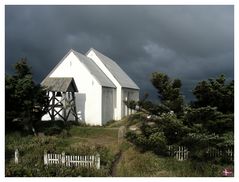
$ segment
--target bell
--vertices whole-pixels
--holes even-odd
[[[56,95],[57,97],[61,97],[62,96],[61,92],[57,92]]]

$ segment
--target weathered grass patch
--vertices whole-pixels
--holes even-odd
[[[69,130],[69,135],[65,135],[61,134],[53,136],[43,136],[39,137],[28,135],[29,136],[24,136],[19,133],[12,133],[6,135],[6,176],[80,176],[110,176],[110,168],[112,163],[114,159],[115,154],[118,150],[117,145],[117,129],[109,129],[101,127],[78,127],[74,126]],[[66,167],[58,166],[45,168],[47,167],[43,165],[43,156],[44,150],[53,153],[60,153],[65,150],[66,154],[89,155],[99,153],[101,160],[101,166],[100,170],[93,169],[87,170],[83,168],[76,169],[74,168],[69,169]],[[18,165],[14,164],[13,158],[14,156],[14,151],[16,148],[19,150],[20,156]]]
[[[89,138],[96,138],[105,136],[115,138],[117,137],[117,131],[119,130],[112,128],[96,127],[74,127],[70,129],[69,133],[73,136],[85,138],[85,137]]]
[[[133,146],[128,143],[123,145],[122,149],[124,150],[120,161],[117,167],[117,176],[122,176],[145,177],[207,177],[222,176],[222,170],[226,167],[233,167],[231,166],[225,166],[217,165],[207,162],[194,162],[189,160],[183,161],[177,161],[176,159],[167,157],[161,157],[151,152],[146,152],[142,153]]]
[[[161,157],[151,152],[142,153],[130,143],[126,141],[119,145],[118,144],[118,128],[114,127],[84,127],[74,126],[66,133],[63,132],[58,135],[37,137],[29,135],[25,136],[18,133],[6,134],[6,170],[5,172],[6,176],[110,176],[112,165],[116,155],[121,149],[122,155],[116,167],[116,176],[123,176],[148,177],[172,177],[176,176],[180,177],[195,176],[221,176],[223,168],[232,166],[225,166],[215,165],[205,162],[200,162],[184,161],[180,162],[172,158]],[[99,170],[93,169],[87,170],[83,168],[71,168],[71,169],[59,166],[52,166],[47,168],[43,164],[43,155],[45,149],[49,152],[60,153],[64,151],[68,154],[86,155],[91,154],[100,153],[101,159],[101,169]],[[13,160],[15,148],[19,148],[20,156],[19,164],[15,165]],[[136,122],[137,118],[135,118],[131,124]]]
[[[76,146],[74,147],[84,144],[86,144],[91,146],[100,145],[108,147],[111,151],[112,153],[116,154],[118,151],[118,129],[116,128],[93,127],[72,127],[69,132],[71,137],[66,138],[65,141],[66,142],[71,146]]]
[[[159,158],[154,154],[151,152],[141,153],[138,151],[132,146],[131,147],[127,146],[127,150],[123,152],[122,156],[117,168],[117,176],[126,176],[141,177],[160,176],[170,176],[169,172],[164,170],[163,166],[161,166],[160,158]],[[157,173],[160,171],[160,174]]]

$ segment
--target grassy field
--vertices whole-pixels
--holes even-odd
[[[117,141],[118,130],[117,128],[113,128],[95,127],[74,127],[69,130],[70,137],[65,138],[64,140],[69,146],[73,146],[75,147],[79,146],[83,144],[84,145],[94,146],[98,145],[107,147],[111,152],[115,154],[116,153],[118,152],[118,148],[117,144],[118,140]]]
[[[117,128],[91,127],[84,127],[74,126],[67,132],[62,132],[61,134],[52,136],[33,136],[29,135],[25,136],[21,134],[16,132],[7,134],[5,140],[6,148],[5,152],[6,160],[6,176],[76,176],[73,174],[84,176],[110,176],[112,162],[114,161],[114,157],[118,151],[117,140]],[[101,169],[97,171],[93,170],[87,172],[83,169],[77,171],[71,170],[73,171],[68,170],[68,172],[57,173],[58,169],[52,169],[52,173],[48,174],[48,172],[45,168],[43,164],[43,156],[44,150],[49,152],[60,153],[64,151],[68,154],[72,155],[76,154],[81,155],[89,155],[99,153],[101,157]],[[16,148],[19,150],[20,156],[20,161],[18,165],[15,165],[13,159],[14,151]],[[21,166],[23,168],[20,170]],[[62,171],[66,169],[61,169]]]
[[[188,160],[180,162],[172,158],[162,157],[158,156],[151,152],[141,152],[132,144],[126,141],[118,145],[118,128],[123,125],[125,125],[127,119],[125,119],[120,121],[111,123],[106,126],[102,127],[74,126],[71,127],[68,132],[64,131],[58,135],[50,136],[25,136],[18,133],[11,133],[6,135],[6,176],[87,176],[112,176],[112,169],[114,169],[114,175],[119,177],[126,176],[162,177],[201,176],[221,176],[222,169],[227,166],[214,165],[205,162],[199,163],[194,163]],[[101,157],[101,170],[71,169],[52,167],[46,168],[43,164],[43,154],[45,149],[50,152],[59,153],[63,151],[69,154],[87,155],[90,154],[100,153]],[[20,161],[18,165],[15,165],[13,161],[13,156],[15,148],[18,148],[20,153]],[[120,158],[115,162],[117,156]]]
[[[185,161],[177,161],[176,159],[167,157],[162,157],[158,156],[151,152],[141,152],[136,148],[132,145],[128,143],[123,144],[126,145],[118,165],[117,166],[117,170],[116,174],[120,177],[130,176],[135,177],[205,177],[222,176],[222,170],[226,167],[230,167],[232,166],[227,166],[215,165],[210,163],[204,162],[199,163],[199,162],[196,163],[189,160]]]

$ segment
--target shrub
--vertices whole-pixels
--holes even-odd
[[[166,138],[163,133],[164,132],[158,132],[152,133],[146,137],[145,135],[141,134],[137,134],[133,132],[127,132],[126,134],[126,138],[131,142],[135,144],[137,146],[144,150],[144,151],[151,150],[157,154],[166,154],[167,151]]]
[[[44,133],[47,135],[53,135],[60,134],[62,130],[61,128],[57,126],[53,126],[53,127],[48,128],[44,130]]]
[[[37,132],[42,132],[46,134],[47,135],[53,135],[60,134],[63,130],[71,128],[69,127],[74,124],[73,122],[67,123],[69,122],[65,123],[64,121],[60,120],[55,120],[57,121],[39,121],[35,124],[35,128]]]
[[[5,175],[9,177],[11,176],[18,177],[66,177],[75,177],[80,176],[84,177],[103,176],[107,176],[107,172],[104,168],[99,170],[95,168],[72,167],[67,167],[59,165],[43,166],[45,165],[37,166],[26,166],[25,164],[21,164],[15,165],[17,164],[12,164],[7,166]]]

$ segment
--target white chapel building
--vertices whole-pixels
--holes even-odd
[[[139,101],[139,88],[133,80],[120,68],[118,64],[108,57],[96,50],[92,48],[84,55],[71,49],[47,76],[42,82],[43,84],[47,80],[57,78],[65,80],[64,89],[74,82],[72,86],[76,87],[75,92],[75,109],[77,114],[78,122],[85,123],[91,125],[102,125],[111,120],[119,120],[123,117],[133,113],[124,103],[125,100],[132,100]],[[51,118],[49,114],[42,116],[42,120],[50,120]],[[73,115],[69,114],[68,120],[73,120]],[[56,119],[61,119],[60,117],[56,116]],[[63,86],[61,85],[58,84],[58,88]],[[60,95],[58,99],[60,100]]]

